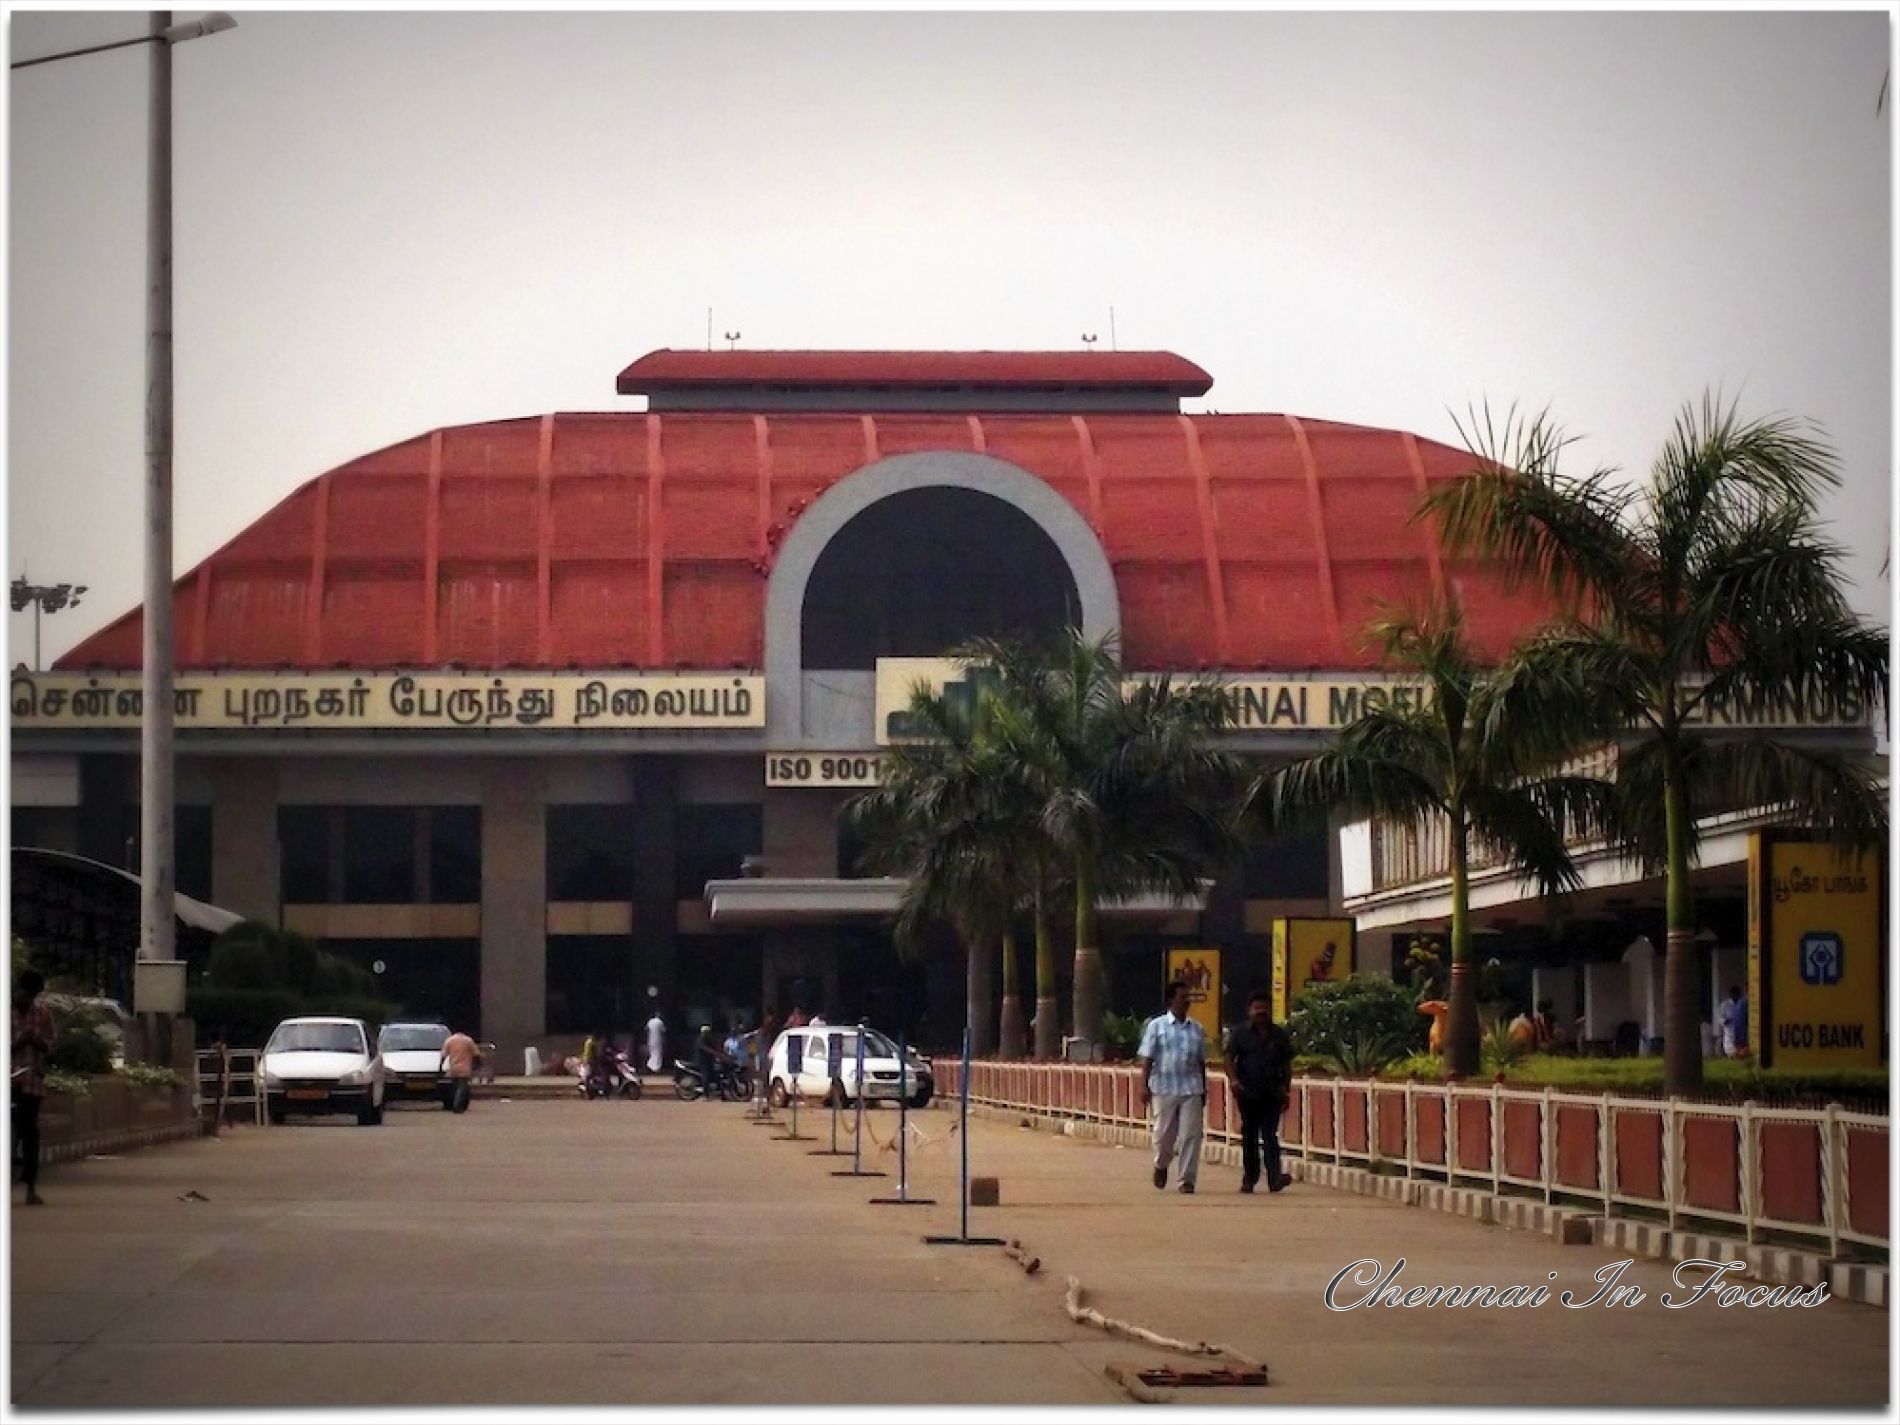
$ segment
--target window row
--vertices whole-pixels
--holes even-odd
[[[278,812],[282,899],[289,904],[477,904],[482,892],[480,807],[284,806]],[[549,901],[627,901],[634,898],[643,872],[660,875],[676,899],[698,899],[708,880],[739,876],[746,857],[758,854],[763,842],[762,808],[756,804],[686,805],[676,809],[670,846],[642,845],[634,808],[622,805],[560,805],[547,807],[545,869]],[[670,856],[671,872],[641,860]]]

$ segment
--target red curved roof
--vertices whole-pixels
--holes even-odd
[[[740,350],[714,351],[661,349],[639,358],[619,374],[615,389],[622,395],[648,395],[670,390],[769,385],[805,389],[881,387],[895,389],[940,387],[1136,389],[1199,397],[1212,387],[1212,376],[1193,363],[1169,352],[799,351]]]
[[[1378,606],[1454,583],[1476,645],[1497,654],[1544,612],[1530,596],[1505,597],[1487,570],[1447,559],[1427,525],[1409,521],[1418,494],[1471,468],[1468,453],[1407,434],[1279,415],[974,415],[689,412],[558,414],[445,428],[356,459],[306,484],[176,583],[176,651],[181,668],[460,666],[466,667],[708,669],[762,666],[766,575],[783,534],[829,486],[876,459],[924,450],[983,452],[1046,480],[1100,535],[1121,592],[1124,656],[1136,670],[1354,670],[1378,666],[1359,634]],[[61,669],[138,667],[142,630],[136,609],[60,658]]]

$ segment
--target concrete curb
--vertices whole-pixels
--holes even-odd
[[[1709,1233],[1669,1230],[1659,1224],[1631,1222],[1625,1219],[1594,1219],[1593,1238],[1598,1244],[1662,1260],[1744,1261],[1746,1277],[1770,1285],[1816,1286],[1825,1282],[1830,1295],[1884,1309],[1889,1308],[1888,1267],[1880,1264],[1831,1260],[1816,1253],[1766,1244],[1754,1244]]]
[[[57,1162],[79,1161],[91,1155],[209,1136],[196,1116],[187,1120],[162,1124],[131,1127],[95,1133],[58,1144],[41,1144],[41,1166]]]

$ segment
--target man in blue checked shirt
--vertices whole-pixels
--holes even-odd
[[[1206,1091],[1206,1035],[1199,1024],[1189,1017],[1190,991],[1186,981],[1177,979],[1168,984],[1168,1010],[1147,1022],[1136,1054],[1144,1074],[1142,1096],[1144,1105],[1153,1104],[1155,1145],[1153,1179],[1156,1189],[1164,1189],[1179,1140],[1179,1192],[1193,1194],[1198,1173]]]

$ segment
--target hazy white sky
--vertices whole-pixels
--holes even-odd
[[[1838,526],[1863,612],[1888,620],[1892,469],[1891,110],[1875,113],[1892,46],[1887,8],[1832,13],[696,13],[296,12],[238,9],[239,27],[175,50],[176,569],[180,576],[304,482],[355,457],[442,425],[570,410],[641,410],[612,391],[616,371],[650,349],[715,343],[764,348],[1078,349],[1084,332],[1127,349],[1169,349],[1204,366],[1216,384],[1196,409],[1279,412],[1403,429],[1456,444],[1452,416],[1475,404],[1549,406],[1579,441],[1577,463],[1646,471],[1683,402],[1719,387],[1751,414],[1792,413],[1823,425],[1846,467]],[[141,601],[146,59],[137,47],[11,73],[8,112],[8,574],[91,586],[82,607],[44,620],[46,661]],[[143,14],[13,11],[7,26],[11,60],[142,33]],[[12,615],[10,662],[31,658],[31,615]]]

